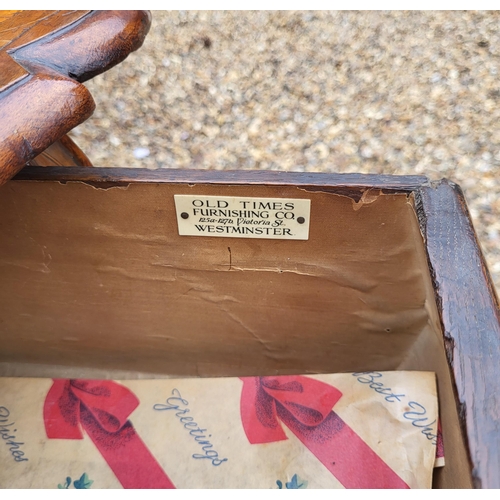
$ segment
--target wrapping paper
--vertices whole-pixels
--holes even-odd
[[[435,374],[430,372],[363,372],[323,375],[199,379],[111,380],[0,378],[0,486],[4,488],[262,488],[302,489],[309,488],[431,488],[433,467],[443,464],[442,441],[440,437]]]

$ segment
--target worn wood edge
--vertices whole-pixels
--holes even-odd
[[[500,378],[498,373],[500,353],[500,312],[498,298],[474,229],[464,196],[459,186],[447,180],[442,180],[422,187],[415,193],[417,213],[425,243],[429,265],[443,332],[443,339],[455,392],[458,413],[462,432],[467,443],[474,488],[500,488]]]
[[[313,188],[344,187],[354,188],[398,190],[405,192],[410,192],[430,183],[426,176],[405,176],[366,174],[311,173],[276,171],[248,170],[197,170],[164,168],[155,170],[147,169],[123,168],[84,168],[46,167],[42,169],[38,167],[26,167],[13,179],[27,181],[56,181],[65,182],[76,181],[99,184],[117,183],[119,185],[134,183],[174,183],[194,185],[199,184],[231,184],[235,185],[254,184],[279,185],[294,185]]]
[[[140,48],[151,26],[151,14],[147,11],[130,11],[91,11],[72,23],[38,39],[9,51],[10,56],[19,64],[29,69],[32,64],[42,65],[79,82],[84,82],[108,70],[121,62],[132,52]],[[85,43],[81,42],[82,34],[85,38]]]

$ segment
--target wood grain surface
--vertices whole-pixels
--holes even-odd
[[[426,244],[437,304],[441,317],[446,353],[456,388],[456,398],[463,431],[468,441],[473,481],[476,488],[500,488],[500,380],[498,371],[500,356],[500,324],[499,303],[474,230],[463,194],[459,186],[447,180],[443,180],[433,185],[421,187],[417,197],[420,223]]]
[[[39,155],[26,164],[29,166],[33,166],[50,167],[54,166],[67,167],[91,167],[92,164],[88,158],[72,140],[69,136],[65,135],[51,145]]]
[[[162,169],[156,170],[118,167],[110,168],[78,169],[51,168],[47,169],[32,168],[28,167],[17,175],[15,179],[38,180],[58,180],[67,181],[76,180],[95,183],[111,182],[122,183],[140,182],[179,183],[238,184],[294,185],[322,188],[332,187],[339,188],[379,189],[396,190],[408,192],[417,189],[428,182],[428,178],[424,176],[403,176],[363,174],[308,173],[254,170],[239,170],[229,171],[174,169]]]
[[[74,168],[68,169],[63,167],[44,169],[27,166],[15,178],[19,180],[57,180],[64,182],[76,180],[99,187],[106,188],[116,186],[122,186],[132,183],[191,183],[249,185],[281,185],[292,186],[299,185],[305,190],[311,191],[330,192],[343,195],[358,202],[372,190],[384,192],[403,193],[410,193],[429,181],[425,176],[401,176],[361,174],[299,173],[295,172],[263,171],[218,171],[167,169],[156,170],[128,168],[94,168],[90,169]]]
[[[143,11],[0,11],[0,184],[4,183],[26,164],[92,114],[95,104],[88,90],[80,83],[107,70],[125,59],[129,53],[140,47],[149,29],[151,20],[149,12]]]

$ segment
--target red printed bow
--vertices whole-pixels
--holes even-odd
[[[279,421],[283,422],[298,438],[346,488],[410,488],[332,409],[343,394],[334,387],[314,379],[302,376],[281,376],[279,377],[250,377],[242,378],[243,388],[241,396],[241,420],[248,439],[251,444],[267,443],[287,439]]]
[[[83,439],[83,429],[87,433],[124,488],[174,488],[173,484],[138,435],[128,418],[140,402],[130,390],[112,381],[55,379],[46,397],[43,410],[45,426],[48,438],[57,439]]]

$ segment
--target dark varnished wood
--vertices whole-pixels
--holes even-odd
[[[456,399],[462,426],[468,442],[474,486],[478,488],[500,488],[500,379],[499,374],[500,352],[500,316],[498,299],[474,230],[462,191],[456,184],[444,180],[431,186],[422,187],[417,194],[417,207],[422,231],[426,244],[430,269],[444,333],[444,341],[449,364],[456,387]]]
[[[167,169],[152,170],[146,169],[118,168],[69,169],[61,168],[39,169],[26,167],[15,178],[19,180],[58,180],[62,182],[76,180],[100,187],[122,186],[131,183],[149,183],[153,182],[189,184],[193,183],[242,185],[249,184],[280,185],[297,185],[305,190],[331,192],[346,196],[358,202],[367,190],[379,190],[383,192],[411,193],[429,180],[423,176],[402,176],[359,174],[309,173],[240,170],[236,171],[187,170]]]
[[[210,170],[164,169],[153,170],[147,169],[125,168],[63,169],[58,168],[40,169],[27,167],[15,177],[19,180],[55,180],[68,181],[75,180],[94,183],[108,182],[126,183],[141,182],[180,183],[237,184],[296,185],[321,188],[334,187],[342,187],[372,189],[393,189],[403,191],[412,191],[427,183],[429,178],[422,176],[402,176],[367,174],[306,173],[253,170],[220,171]]]
[[[92,165],[90,161],[77,145],[73,142],[71,138],[66,135],[51,145],[39,155],[29,162],[28,163],[29,166],[50,167],[54,166],[69,167],[91,167]]]
[[[103,72],[122,61],[128,54],[141,46],[150,26],[150,14],[144,11],[0,11],[0,184],[4,183],[26,164],[63,136],[70,130],[87,119],[93,112],[95,104],[88,90],[80,83]]]

